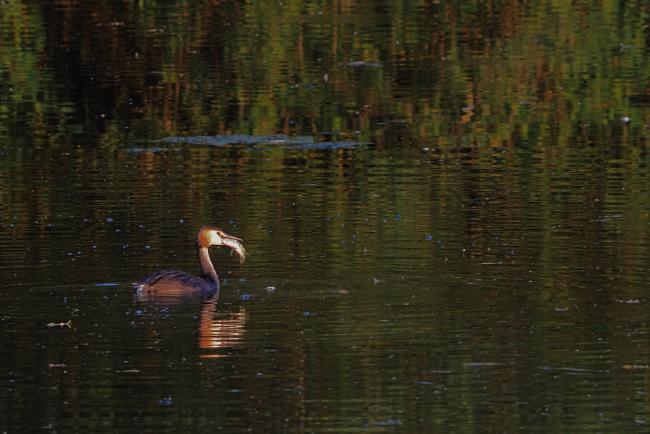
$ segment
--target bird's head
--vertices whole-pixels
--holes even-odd
[[[200,229],[197,238],[197,246],[207,248],[213,246],[224,246],[229,248],[238,254],[241,263],[243,263],[245,259],[246,253],[242,243],[242,239],[233,236],[226,233],[217,227],[204,225]]]

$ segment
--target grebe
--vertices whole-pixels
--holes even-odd
[[[162,295],[181,295],[190,293],[213,294],[219,291],[219,279],[209,255],[208,249],[212,246],[224,246],[228,247],[237,253],[240,259],[240,263],[244,262],[246,253],[241,239],[227,234],[219,228],[205,225],[200,228],[197,236],[196,245],[199,260],[202,272],[200,277],[194,276],[184,272],[172,270],[156,272],[135,284],[135,288],[138,293],[152,293]]]

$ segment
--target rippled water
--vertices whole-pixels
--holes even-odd
[[[650,259],[646,30],[635,5],[607,4],[608,8],[541,2],[518,4],[425,2],[310,2],[146,5],[54,2],[36,6],[18,1],[2,5],[0,54],[0,226],[0,431],[15,432],[644,432],[650,422],[647,408]],[[131,283],[160,268],[199,272],[193,241],[202,223],[215,224],[244,239],[248,257],[243,265],[224,250],[211,251],[223,284],[221,298],[150,297],[132,292]]]

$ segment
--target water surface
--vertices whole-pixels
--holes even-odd
[[[261,2],[213,4],[66,2],[38,3],[14,1],[0,8],[0,331],[0,429],[9,432],[516,432],[643,432],[648,424],[649,224],[647,29],[641,4],[488,3],[482,2]],[[199,225],[212,223],[245,240],[248,257],[244,265],[224,250],[211,251],[223,284],[220,299],[138,297],[130,283],[160,268],[198,272],[193,242]]]

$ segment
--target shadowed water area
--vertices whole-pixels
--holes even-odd
[[[0,8],[0,432],[463,432],[616,433],[649,431],[650,336],[650,175],[647,158],[650,111],[650,6],[644,2],[494,1],[255,1],[241,2],[119,1],[8,1]],[[194,242],[200,224],[213,224],[243,239],[248,256],[243,265],[223,247],[210,250],[222,283],[220,298],[134,293],[132,283],[157,270],[174,269],[199,274]]]

